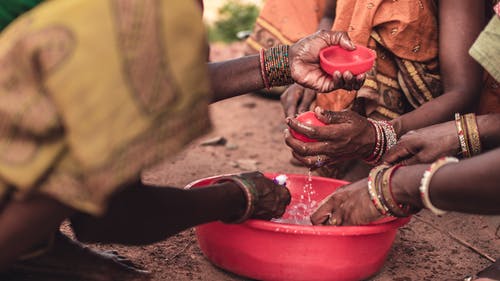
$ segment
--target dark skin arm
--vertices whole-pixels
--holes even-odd
[[[318,30],[331,30],[334,22],[336,10],[337,2],[337,0],[326,0],[325,3],[325,9],[322,17],[320,21],[318,26]]]
[[[459,3],[453,0],[439,0],[439,50],[440,68],[443,86],[444,94],[432,101],[425,104],[411,112],[404,115],[394,120],[393,124],[398,135],[401,136],[408,131],[453,119],[453,113],[458,112],[472,112],[478,100],[478,93],[482,86],[482,70],[479,64],[468,54],[468,50],[484,27],[485,19],[485,1],[466,0]]]
[[[444,210],[478,214],[500,214],[500,203],[499,190],[500,174],[498,170],[500,163],[500,149],[494,150],[472,158],[460,161],[459,163],[446,165],[437,171],[432,178],[429,187],[431,201],[436,207]],[[324,201],[311,217],[313,224],[328,224],[333,221],[328,219],[330,213],[336,224],[345,225],[365,224],[378,219],[380,215],[370,200],[367,190],[367,181],[365,179],[344,187],[335,192]],[[394,174],[392,181],[392,190],[397,203],[408,204],[418,209],[423,207],[419,191],[420,181],[424,172],[430,164],[420,164],[400,168]]]
[[[88,242],[98,242],[119,243],[131,245],[138,245],[156,242],[190,227],[204,223],[219,220],[234,220],[239,218],[245,210],[246,204],[246,199],[242,190],[235,183],[230,182],[221,184],[216,184],[202,188],[187,190],[169,187],[160,187],[146,186],[141,183],[134,183],[127,186],[121,191],[115,194],[110,200],[107,213],[100,217],[95,217],[79,214],[67,206],[42,195],[23,201],[13,201],[6,204],[0,215],[0,271],[30,249],[34,245],[43,241],[56,231],[63,220],[72,215],[72,221],[75,232],[78,238]],[[290,201],[290,195],[287,189],[266,178],[260,172],[242,174],[241,176],[254,183],[257,190],[259,199],[251,218],[269,219],[281,216]]]
[[[451,0],[442,0],[439,7],[440,35],[439,42],[441,71],[444,91],[443,95],[394,120],[393,124],[397,134],[401,136],[409,131],[446,121],[452,120],[454,112],[471,112],[478,99],[478,93],[482,86],[482,71],[479,65],[468,54],[468,50],[484,25],[484,2],[471,0],[458,2]],[[352,158],[365,158],[373,149],[376,137],[375,131],[365,118],[361,118],[356,112],[348,111],[332,112],[318,111],[317,117],[328,125],[321,130],[317,128],[305,125],[299,125],[295,119],[290,120],[288,124],[294,130],[311,138],[319,139],[323,145],[311,143],[303,143],[292,146],[297,159],[308,165],[313,161],[311,156],[316,157],[316,155],[345,156]],[[353,143],[344,140],[355,140],[357,147],[352,147]],[[332,158],[324,160],[326,162],[340,161]],[[345,152],[351,150],[350,155]],[[329,120],[334,120],[330,124]]]
[[[358,89],[364,81],[364,75],[353,76],[350,72],[346,72],[343,76],[331,76],[321,70],[319,63],[319,51],[327,46],[338,45],[349,50],[355,49],[346,33],[326,31],[320,31],[310,36],[305,38],[290,46],[289,53],[289,61],[292,78],[297,83],[301,85],[318,91],[325,92],[340,88],[349,89]],[[208,64],[209,73],[212,86],[212,92],[214,93],[213,102],[261,89],[265,87],[261,75],[259,54],[226,61],[211,63]]]
[[[415,131],[411,131],[401,137],[396,146],[387,152],[384,156],[384,161],[388,163],[396,163],[400,162],[409,165],[421,163],[429,163],[434,161],[443,156],[455,156],[461,150],[457,134],[455,120],[420,129]],[[477,116],[477,123],[483,151],[492,149],[500,146],[500,132],[499,128],[500,120],[500,114],[487,115]]]
[[[86,242],[117,243],[132,245],[142,245],[157,242],[193,226],[217,220],[234,221],[242,216],[246,206],[246,201],[243,191],[235,184],[231,182],[199,188],[193,188],[188,190],[169,187],[159,187],[147,186],[140,183],[119,193],[111,199],[108,212],[103,216],[97,218],[86,215],[77,215],[72,218],[72,225],[79,240]],[[259,199],[252,217],[267,220],[282,215],[290,201],[290,195],[287,189],[274,183],[259,173],[246,173],[245,178],[255,183]]]

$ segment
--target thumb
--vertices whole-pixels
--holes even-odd
[[[322,122],[326,124],[337,124],[344,123],[348,122],[351,118],[348,116],[349,112],[348,110],[340,111],[331,111],[323,109],[319,107],[316,107],[314,111],[317,118]]]
[[[348,32],[336,32],[336,34],[335,35],[337,44],[341,46],[344,49],[349,50],[351,51],[356,49],[356,47],[354,43],[352,42],[347,33]]]

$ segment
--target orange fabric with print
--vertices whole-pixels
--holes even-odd
[[[377,59],[373,71],[368,74],[368,78],[364,86],[374,90],[370,93],[358,92],[358,96],[368,100],[365,110],[367,115],[376,114],[375,118],[392,119],[425,102],[440,94],[440,87],[435,87],[438,76],[438,66],[437,62],[438,52],[437,8],[434,0],[359,0],[355,1],[339,0],[337,4],[333,30],[347,32],[355,44],[367,46],[377,51]],[[247,53],[254,53],[261,48],[267,48],[281,44],[290,44],[309,34],[315,32],[324,12],[325,0],[295,0],[289,1],[267,0],[256,23],[254,31],[247,41]],[[329,110],[341,110],[350,106],[356,96],[356,91],[338,90],[332,93],[318,94],[314,104]],[[415,73],[422,76],[415,84],[407,76]],[[401,68],[413,63],[417,64],[421,63],[425,66],[412,65],[409,71]],[[420,70],[430,71],[432,75],[424,78]],[[407,81],[403,86],[399,86],[399,79]],[[418,94],[417,84],[424,89]],[[417,99],[411,96],[417,91]],[[411,62],[400,62],[405,59]],[[436,89],[433,93],[431,89]]]

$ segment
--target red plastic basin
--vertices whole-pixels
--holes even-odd
[[[370,70],[373,66],[376,56],[374,51],[366,47],[360,46],[356,46],[356,49],[352,51],[346,50],[338,46],[331,46],[320,50],[320,67],[326,72],[332,75],[336,71],[340,71],[340,73],[344,73],[345,71],[349,71],[353,74],[356,75],[364,73]]]
[[[240,275],[259,280],[280,280],[297,281],[334,280],[338,281],[363,280],[377,273],[383,265],[393,242],[398,228],[408,222],[410,218],[400,219],[388,218],[373,225],[361,226],[313,226],[285,224],[259,220],[249,220],[243,224],[235,225],[213,222],[196,227],[196,233],[199,245],[205,256],[216,266]],[[312,184],[315,192],[313,200],[320,201],[340,186],[347,183],[342,181],[319,177],[312,177]],[[307,175],[287,174],[288,178],[287,185],[292,195],[292,205],[296,202],[307,180]],[[186,188],[201,187],[210,183],[212,179],[206,178],[189,184]],[[278,174],[267,173],[266,176],[273,178]]]

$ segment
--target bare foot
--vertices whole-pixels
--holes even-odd
[[[150,280],[149,273],[135,265],[129,260],[113,251],[99,252],[91,249],[78,242],[72,240],[59,232],[56,236],[53,248],[47,253],[38,257],[18,262],[11,267],[6,273],[0,275],[1,280],[23,281],[23,280],[52,281],[66,281],[68,280],[77,281],[145,281]]]

